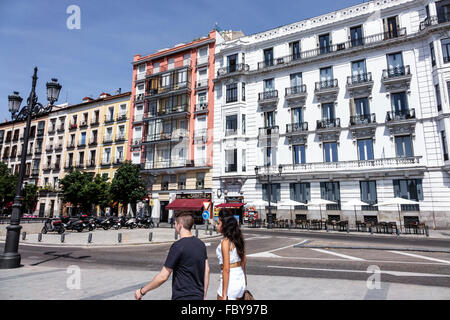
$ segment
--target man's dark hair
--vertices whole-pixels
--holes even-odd
[[[194,223],[194,213],[189,211],[183,211],[175,214],[175,220],[180,224],[184,227],[183,228],[190,231]]]

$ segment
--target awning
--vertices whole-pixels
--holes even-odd
[[[208,202],[211,200],[207,199],[175,199],[174,201],[165,207],[168,210],[194,210],[198,211],[203,209],[203,204],[204,202]]]
[[[224,203],[220,204],[214,207],[219,208],[226,208],[233,209],[240,208],[246,204],[244,203]]]

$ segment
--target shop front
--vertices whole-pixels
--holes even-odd
[[[244,207],[245,203],[243,201],[243,197],[226,197],[225,199],[226,203],[219,204],[214,208],[218,208],[220,210],[229,210],[233,216],[234,215],[237,218],[240,224],[244,223],[243,222],[244,212]]]
[[[208,209],[211,207],[211,194],[210,193],[200,194],[177,194],[175,199],[169,204],[165,206],[166,210],[174,210],[173,216],[178,212],[187,211],[192,211],[194,214],[194,220],[195,224],[203,224],[204,222],[202,215],[205,209]],[[210,207],[209,208],[205,208],[205,205]]]

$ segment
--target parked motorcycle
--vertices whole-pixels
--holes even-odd
[[[66,230],[76,231],[78,232],[82,232],[84,228],[84,224],[82,220],[78,219],[70,219],[70,217],[62,217],[61,220],[63,225]]]
[[[138,228],[153,228],[154,226],[154,224],[152,218],[150,217],[144,216],[146,217],[140,217],[136,218],[136,221]]]
[[[115,220],[114,224],[113,226],[115,230],[117,230],[125,226],[125,225],[127,221],[126,217],[124,216],[120,217],[119,219]]]
[[[97,223],[97,227],[101,227],[105,230],[108,230],[115,225],[115,221],[113,217],[109,217],[103,220],[98,224]]]
[[[65,229],[63,224],[61,220],[57,219],[52,219],[48,218],[45,222],[43,227],[41,231],[42,234],[47,234],[47,232],[56,232],[59,234],[61,234],[65,232]]]

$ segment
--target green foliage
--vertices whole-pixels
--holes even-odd
[[[25,184],[23,191],[23,200],[22,204],[23,206],[23,210],[21,211],[30,213],[33,211],[38,199],[38,188],[35,184],[31,184],[27,183],[29,184]]]
[[[0,162],[0,210],[8,203],[13,201],[16,193],[17,182],[19,176],[11,174],[10,170],[4,162]]]
[[[126,161],[119,168],[116,172],[111,184],[110,192],[113,200],[119,202],[126,208],[129,203],[134,203],[141,199],[145,196],[146,192],[146,187],[141,177],[140,172],[140,167],[131,163],[130,161]]]

